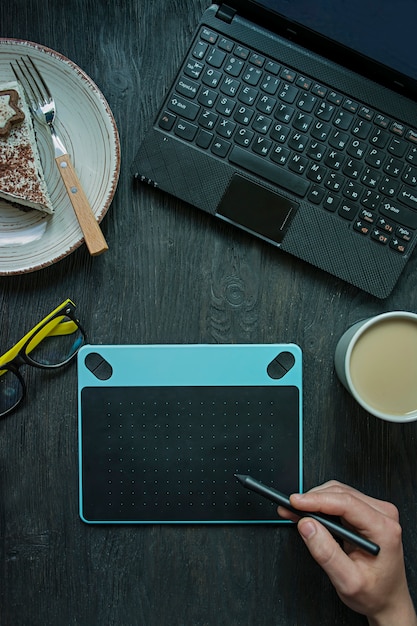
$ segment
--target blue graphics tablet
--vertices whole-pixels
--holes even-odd
[[[243,488],[236,480],[234,473],[247,474],[287,494],[302,490],[302,361],[300,348],[293,344],[262,345],[177,345],[83,346],[78,356],[79,462],[80,519],[88,523],[279,523],[275,504]]]

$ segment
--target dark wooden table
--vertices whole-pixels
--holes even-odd
[[[304,484],[306,489],[334,477],[376,496],[396,502],[401,512],[409,581],[416,599],[417,579],[417,424],[393,425],[377,420],[361,410],[339,384],[334,371],[333,356],[338,337],[355,320],[392,309],[416,310],[417,256],[412,259],[391,297],[381,302],[277,250],[147,187],[134,189],[129,166],[208,0],[70,0],[62,1],[17,0],[0,4],[0,36],[27,39],[49,46],[73,60],[97,83],[110,104],[120,132],[122,159],[121,176],[115,197],[102,226],[111,250],[98,258],[90,258],[84,245],[55,265],[31,274],[0,278],[0,349],[3,353],[45,315],[67,297],[73,298],[92,343],[245,343],[296,342],[304,352]],[[78,488],[76,366],[50,375],[24,368],[31,396],[16,414],[0,422],[0,622],[2,626],[188,626],[355,625],[366,621],[343,606],[324,574],[311,559],[293,526],[151,526],[90,527],[78,518]]]

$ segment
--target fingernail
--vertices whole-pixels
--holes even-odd
[[[316,527],[314,523],[309,521],[299,522],[298,526],[300,534],[306,539],[310,539],[312,537],[316,534]]]

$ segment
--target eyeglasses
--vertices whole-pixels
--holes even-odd
[[[26,384],[19,370],[23,364],[43,369],[54,369],[62,367],[72,361],[80,349],[87,341],[86,334],[75,315],[76,305],[68,299],[49,314],[7,352],[0,356],[0,417],[4,417],[14,411],[24,398],[26,394]]]

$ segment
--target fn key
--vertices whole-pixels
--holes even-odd
[[[161,116],[158,123],[159,127],[163,129],[168,131],[172,129],[173,126],[176,119],[176,116],[166,111],[164,111]]]

